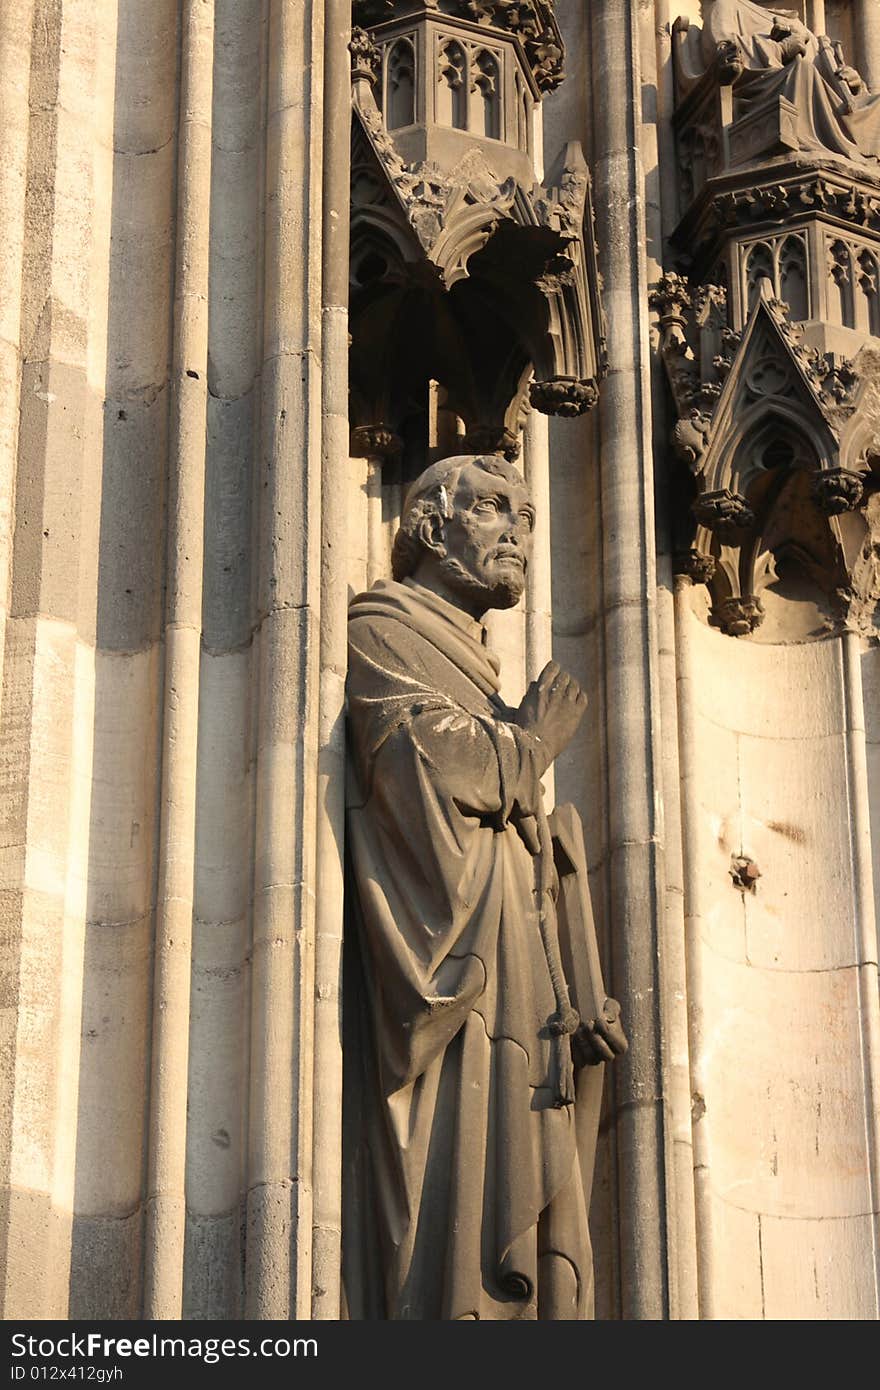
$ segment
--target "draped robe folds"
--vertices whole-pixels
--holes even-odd
[[[702,29],[703,59],[707,66],[712,63],[718,43],[735,41],[747,69],[735,86],[736,117],[746,117],[755,106],[776,96],[783,96],[797,108],[799,145],[804,152],[829,152],[854,160],[875,163],[880,157],[880,95],[850,94],[836,76],[835,59],[830,49],[797,20],[784,19],[806,46],[805,53],[784,64],[781,44],[771,37],[775,17],[773,10],[745,0],[715,0]]]
[[[539,930],[536,860],[515,826],[516,815],[536,807],[541,794],[536,739],[516,726],[498,694],[498,663],[485,647],[483,627],[443,600],[409,581],[382,581],[352,602],[349,615],[346,1029],[345,1284],[348,1316],[411,1319],[592,1317],[592,1262],[572,1107],[555,1105],[547,1022],[557,1004]]]

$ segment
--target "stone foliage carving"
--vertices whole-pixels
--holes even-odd
[[[861,474],[853,470],[838,468],[825,470],[815,475],[812,480],[812,495],[823,512],[829,515],[837,515],[854,509],[862,499],[864,488]]]
[[[626,1048],[616,1002],[605,997],[591,917],[582,840],[572,807],[545,814],[540,777],[573,734],[587,702],[576,684],[551,662],[514,710],[499,699],[499,664],[485,646],[480,619],[487,609],[514,605],[523,592],[534,521],[533,505],[520,474],[502,458],[462,456],[435,463],[410,489],[393,554],[394,576],[352,601],[349,624],[348,926],[345,1155],[345,1282],[349,1316],[396,1319],[572,1319],[592,1317],[592,1268],[582,1171],[592,1171],[603,1063]]]
[[[401,158],[393,138],[386,130],[379,109],[368,101],[360,101],[357,109],[363,128],[423,249],[437,264],[445,284],[449,287],[467,274],[467,262],[488,240],[499,217],[511,213],[517,191],[515,178],[498,180],[481,150],[472,147],[446,174],[439,167],[423,163],[409,165]]]
[[[753,595],[731,596],[723,599],[716,605],[714,616],[717,626],[726,634],[732,636],[746,636],[760,626],[764,618],[764,610],[761,598]]]
[[[598,389],[595,382],[572,379],[556,378],[546,381],[534,382],[530,389],[530,402],[545,414],[566,417],[575,417],[592,408],[598,400]]]
[[[403,441],[388,427],[381,424],[371,426],[360,426],[352,429],[350,437],[350,451],[352,456],[378,459],[394,457],[400,453]]]
[[[372,87],[378,79],[381,57],[380,51],[368,33],[363,29],[356,26],[352,28],[349,46],[352,64],[352,79],[355,83],[365,79]]]
[[[732,493],[727,487],[711,492],[703,493],[698,496],[692,508],[694,516],[701,525],[723,539],[736,541],[738,532],[747,530],[754,525],[755,517],[746,500],[740,493]]]

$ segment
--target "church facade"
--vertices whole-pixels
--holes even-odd
[[[0,738],[2,958],[2,1305],[4,1318],[338,1318],[347,1305],[341,1279],[344,1051],[345,676],[348,601],[386,575],[407,484],[447,455],[501,454],[523,472],[535,504],[534,553],[521,606],[486,619],[510,705],[552,657],[589,695],[588,715],[544,782],[547,797],[580,811],[605,982],[622,1007],[629,1049],[607,1074],[590,1213],[598,1317],[609,1319],[876,1319],[880,1313],[880,1015],[876,911],[880,859],[880,5],[857,0],[432,0],[7,0],[0,12]]]

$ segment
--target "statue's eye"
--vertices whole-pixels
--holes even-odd
[[[481,499],[475,504],[474,511],[479,512],[496,513],[498,510],[498,504],[497,499],[490,497]]]
[[[533,512],[528,511],[521,511],[519,514],[520,519],[526,523],[531,532],[534,528],[535,520]]]

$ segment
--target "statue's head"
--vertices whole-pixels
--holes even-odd
[[[523,593],[536,515],[529,491],[519,471],[501,455],[462,455],[441,460],[424,471],[408,490],[392,555],[392,573],[398,581],[410,576],[444,594],[476,616],[490,608],[508,608],[516,604]]]

